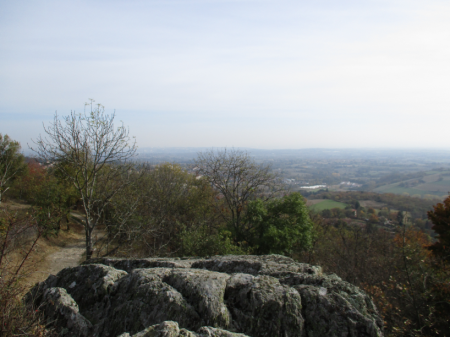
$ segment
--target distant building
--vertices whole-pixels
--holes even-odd
[[[311,186],[302,186],[299,188],[304,189],[312,189],[325,188],[328,186],[326,185],[315,185]]]
[[[353,183],[349,181],[345,181],[347,182],[341,182],[340,185],[342,185],[350,187],[359,187],[363,186],[361,184]]]

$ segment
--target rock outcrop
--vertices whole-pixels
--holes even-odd
[[[362,290],[342,280],[336,275],[322,275],[320,268],[296,262],[289,258],[276,255],[262,256],[219,256],[203,259],[185,258],[113,259],[109,258],[93,259],[75,268],[67,268],[36,285],[26,296],[26,301],[40,307],[49,323],[66,336],[119,336],[123,337],[164,336],[218,336],[229,337],[236,336],[331,337],[358,336],[377,337],[382,336],[382,322],[372,301]]]

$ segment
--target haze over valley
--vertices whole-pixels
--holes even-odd
[[[106,336],[111,337],[167,336],[319,337],[425,337],[450,336],[450,0],[81,0],[0,0],[0,337]]]

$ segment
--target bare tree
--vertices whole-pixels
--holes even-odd
[[[115,114],[109,115],[105,114],[103,105],[98,104],[94,105],[94,99],[85,105],[90,108],[90,112],[81,114],[71,112],[69,116],[61,117],[55,112],[54,121],[49,126],[44,128],[46,135],[43,139],[42,135],[35,141],[36,147],[31,149],[40,157],[54,164],[57,170],[74,185],[81,199],[85,214],[86,258],[91,258],[93,251],[92,233],[113,197],[128,185],[129,181],[122,177],[127,176],[134,164],[129,161],[134,155],[137,147],[135,141],[129,137],[129,131],[123,124],[115,129],[114,124]]]
[[[26,165],[24,161],[23,155],[19,153],[20,149],[20,144],[16,141],[10,139],[8,135],[4,135],[0,134],[0,203],[1,203],[3,194],[9,189],[9,183],[18,175],[24,171]]]
[[[228,150],[226,149],[222,151],[211,151],[200,153],[195,161],[197,168],[197,173],[205,177],[210,183],[221,195],[230,212],[230,221],[239,242],[243,239],[245,230],[242,220],[248,201],[257,198],[267,200],[279,194],[282,189],[279,179],[272,171],[270,166],[256,163],[247,152],[234,149]]]

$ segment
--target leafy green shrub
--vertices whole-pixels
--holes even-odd
[[[295,251],[300,251],[305,250],[311,247],[313,228],[303,197],[298,193],[293,193],[280,199],[274,199],[264,203],[260,198],[249,203],[246,215],[244,220],[247,224],[248,231],[246,237],[251,250],[257,254],[277,254],[290,255]]]
[[[207,225],[203,225],[195,230],[183,230],[180,236],[181,250],[179,255],[188,256],[198,256],[229,255],[243,255],[247,253],[244,249],[234,244],[232,238],[232,233],[228,231],[224,230],[212,234],[210,229]]]

